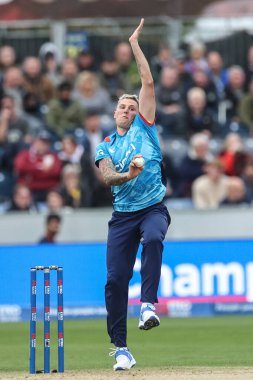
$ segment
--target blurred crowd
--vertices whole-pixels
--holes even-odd
[[[124,93],[139,93],[140,79],[130,46],[127,42],[119,42],[113,51],[105,54],[103,60],[99,62],[90,50],[80,51],[75,58],[67,57],[60,61],[56,46],[49,42],[42,46],[38,55],[26,57],[21,64],[17,64],[15,49],[10,46],[1,46],[0,51],[0,211],[55,212],[80,208],[110,206],[112,202],[110,189],[105,186],[98,169],[94,165],[95,147],[115,129],[113,114],[118,98]],[[238,66],[224,67],[222,56],[216,51],[207,51],[203,43],[195,42],[187,50],[174,52],[166,45],[159,46],[157,53],[149,61],[154,79],[157,103],[156,121],[163,153],[167,187],[166,197],[168,204],[203,209],[215,209],[228,205],[253,205],[253,46],[247,51],[248,63],[247,67]]]

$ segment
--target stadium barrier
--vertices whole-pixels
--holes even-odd
[[[253,314],[253,240],[213,240],[211,241],[191,241],[165,242],[163,262],[159,293],[158,314],[165,316],[176,317],[205,316],[231,314]],[[65,283],[64,295],[65,313],[65,318],[105,318],[106,312],[104,304],[104,285],[106,280],[105,261],[105,243],[82,244],[37,245],[23,246],[0,246],[1,279],[0,308],[0,322],[23,321],[29,319],[29,268],[36,264],[43,265],[54,263],[64,267]],[[139,251],[129,291],[129,316],[137,316],[139,312],[140,282],[140,253]],[[43,313],[43,294],[38,294],[38,314]],[[57,317],[56,305],[52,304],[52,316]],[[55,295],[53,290],[51,299],[56,299]]]

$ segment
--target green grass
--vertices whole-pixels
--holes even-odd
[[[253,337],[253,318],[249,315],[239,317],[192,318],[184,319],[173,319],[163,318],[160,327],[149,331],[141,331],[137,329],[137,321],[133,319],[129,320],[129,326],[128,340],[129,346],[138,362],[138,368],[149,367],[187,367],[191,366],[252,367],[253,363],[252,347]],[[76,370],[106,368],[111,369],[113,359],[108,356],[110,345],[106,332],[105,320],[94,320],[72,321],[65,321],[65,367],[69,370]],[[28,371],[29,345],[29,323],[2,323],[0,327],[0,371]],[[57,367],[56,330],[56,324],[54,321],[51,325],[51,348],[52,354],[51,365],[52,369]],[[42,368],[42,356],[43,352],[42,335],[42,323],[39,323],[37,343],[38,347],[38,359],[37,368]]]

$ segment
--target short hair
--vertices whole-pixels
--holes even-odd
[[[47,215],[46,220],[46,224],[48,224],[53,220],[55,220],[59,222],[60,223],[62,219],[60,215],[55,213],[51,213]]]
[[[67,166],[66,164],[62,170],[62,177],[66,177],[69,174],[73,174],[78,176],[78,178],[81,172],[81,168],[80,165],[76,164],[67,164]]]
[[[208,145],[209,143],[209,136],[207,134],[203,133],[199,132],[201,133],[195,133],[190,139],[190,145],[193,147],[195,147],[200,144],[204,144],[203,143]]]
[[[65,80],[66,81],[62,81],[59,85],[58,83],[57,89],[59,92],[66,91],[72,91],[73,87],[71,83],[70,82]]]
[[[206,99],[206,95],[205,91],[201,88],[198,87],[194,87],[190,89],[187,93],[187,101],[188,101],[195,97],[196,95],[202,97],[205,101]]]
[[[120,96],[118,100],[119,103],[122,100],[126,99],[130,99],[134,100],[139,106],[139,100],[137,95],[133,94],[124,94]]]

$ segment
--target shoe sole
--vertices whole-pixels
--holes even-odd
[[[159,320],[155,317],[150,317],[147,321],[140,325],[139,324],[139,329],[144,330],[149,330],[160,325],[160,324]]]
[[[114,367],[114,371],[125,371],[129,370],[135,366],[136,362],[132,364],[130,368],[119,367],[115,368]]]

